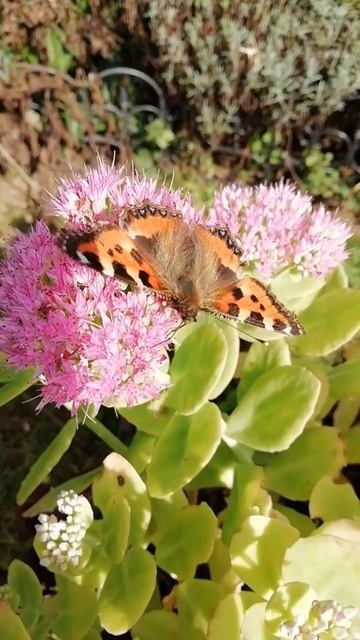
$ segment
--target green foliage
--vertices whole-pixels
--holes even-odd
[[[254,342],[250,348],[237,338],[236,328],[204,316],[180,330],[170,368],[173,385],[157,401],[118,411],[137,431],[127,447],[97,419],[87,418],[80,428],[89,428],[113,450],[104,460],[102,467],[53,488],[27,509],[26,516],[54,510],[57,494],[64,489],[82,491],[93,485],[91,502],[80,496],[76,513],[85,528],[78,564],[46,562],[55,576],[56,590],[46,597],[33,570],[17,560],[9,568],[7,588],[0,595],[0,637],[24,640],[48,640],[53,633],[61,640],[100,640],[102,629],[115,636],[129,631],[136,640],[238,640],[241,635],[250,640],[275,640],[288,625],[294,625],[299,616],[313,625],[317,606],[333,600],[352,615],[351,606],[360,607],[359,574],[360,543],[359,532],[360,503],[352,486],[341,473],[344,466],[360,462],[360,428],[356,421],[359,405],[359,345],[354,336],[359,324],[358,291],[347,288],[347,278],[334,272],[324,284],[304,281],[299,285],[285,273],[274,283],[288,299],[297,301],[307,333],[302,339],[277,337],[268,343]],[[23,482],[18,499],[23,503],[50,473],[73,440],[77,420],[70,420],[40,457]],[[33,543],[40,560],[45,561],[49,544],[38,529]],[[0,378],[6,386],[13,378],[14,372],[1,367]],[[308,503],[308,509],[298,511],[298,503],[289,501]],[[208,578],[199,577],[206,564]],[[91,504],[97,508],[97,518],[93,517]],[[221,493],[220,503],[211,500]]]
[[[343,100],[359,87],[357,68],[359,49],[359,14],[351,2],[330,3],[326,0],[311,2],[293,0],[279,5],[268,0],[260,4],[249,1],[236,3],[199,1],[194,12],[193,0],[148,0],[147,15],[150,21],[151,37],[159,52],[156,66],[161,66],[164,79],[171,91],[179,96],[185,95],[192,121],[210,145],[217,145],[229,134],[234,134],[235,118],[241,109],[242,114],[260,109],[263,122],[279,121],[285,123],[300,123],[315,110],[325,116],[341,107]],[[255,155],[260,158],[269,141],[259,138],[253,141]],[[282,154],[274,149],[270,155],[271,164],[277,165]]]

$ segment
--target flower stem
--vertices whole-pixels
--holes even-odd
[[[127,458],[128,456],[128,448],[110,431],[100,422],[94,418],[86,417],[84,421],[84,425],[102,440],[106,444],[114,451]]]

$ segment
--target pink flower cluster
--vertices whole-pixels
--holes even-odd
[[[90,405],[132,406],[154,398],[168,385],[166,347],[174,331],[182,323],[177,312],[160,304],[155,297],[141,291],[125,293],[120,282],[103,276],[69,258],[60,248],[44,222],[40,222],[29,235],[18,234],[0,268],[0,304],[2,312],[0,323],[0,350],[7,355],[9,364],[19,368],[34,367],[37,380],[42,382],[40,408],[50,401],[57,406],[69,404],[73,414],[81,407]],[[139,204],[146,200],[180,212],[185,220],[228,227],[237,239],[246,259],[268,277],[285,267],[295,266],[304,274],[323,276],[346,257],[345,242],[350,235],[350,228],[321,207],[313,208],[310,198],[284,182],[274,186],[244,187],[233,185],[219,191],[207,218],[193,207],[191,196],[136,175],[127,176],[123,168],[117,169],[99,160],[97,167],[60,181],[57,192],[51,199],[51,211],[65,219],[67,227],[77,231],[103,223],[119,224],[125,206]]]
[[[246,261],[253,264],[265,278],[269,278],[282,269],[294,265],[303,276],[323,277],[348,256],[345,247],[346,240],[352,235],[351,227],[325,209],[324,205],[314,206],[309,195],[302,193],[289,183],[281,182],[272,186],[262,185],[255,187],[233,185],[227,186],[215,194],[214,204],[209,213],[207,224],[226,226],[237,239]]]
[[[2,311],[0,323],[0,350],[7,355],[9,364],[20,368],[35,367],[36,377],[42,383],[40,408],[50,401],[58,406],[70,403],[73,415],[82,406],[108,404],[112,406],[131,406],[157,397],[169,382],[165,367],[167,361],[166,346],[171,334],[181,321],[175,311],[164,307],[152,296],[148,296],[142,291],[125,294],[117,280],[104,277],[68,258],[57,245],[56,240],[43,221],[28,235],[19,234],[10,248],[6,259],[0,269],[0,296]]]
[[[57,193],[50,200],[51,209],[54,214],[63,218],[69,227],[79,231],[90,226],[105,223],[116,225],[120,222],[124,207],[131,205],[140,205],[146,200],[163,207],[178,211],[188,220],[200,221],[202,212],[196,211],[193,205],[190,195],[179,190],[171,189],[164,184],[159,186],[157,181],[141,177],[135,172],[131,175],[126,175],[123,167],[117,168],[105,164],[100,158],[97,168],[88,170],[83,174],[73,174],[70,179],[63,179],[59,181]]]

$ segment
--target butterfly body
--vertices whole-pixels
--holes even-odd
[[[183,319],[196,319],[198,311],[205,311],[256,326],[290,335],[302,334],[303,330],[296,317],[279,302],[266,286],[256,279],[244,274],[241,253],[234,240],[226,229],[204,227],[194,222],[186,222],[180,214],[145,201],[141,206],[128,207],[124,212],[121,227],[106,225],[82,234],[65,234],[62,239],[62,245],[70,256],[108,275],[118,277],[130,285],[142,286],[154,292],[178,310]]]

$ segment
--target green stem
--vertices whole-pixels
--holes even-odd
[[[96,435],[104,442],[114,451],[127,458],[128,456],[128,448],[110,431],[100,422],[94,418],[86,417],[84,421],[84,425]]]

